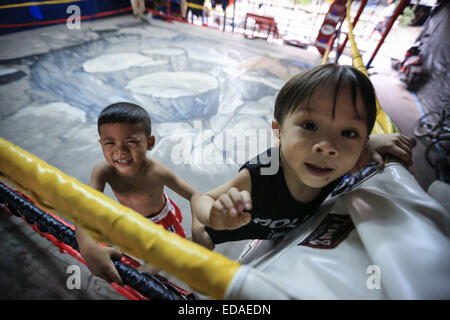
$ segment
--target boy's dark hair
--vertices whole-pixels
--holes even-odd
[[[309,69],[295,76],[288,81],[278,93],[275,104],[274,119],[281,125],[286,115],[297,110],[304,101],[309,100],[315,90],[322,86],[334,86],[333,117],[335,113],[335,107],[337,96],[341,87],[344,86],[350,89],[355,109],[356,111],[356,100],[359,93],[366,109],[366,119],[369,135],[372,130],[376,117],[376,99],[374,87],[367,76],[352,66],[332,64],[324,64]]]
[[[101,125],[115,123],[124,123],[131,124],[142,123],[146,135],[151,135],[151,122],[150,117],[147,111],[143,108],[135,104],[126,102],[118,102],[120,103],[115,103],[108,106],[103,109],[100,114],[97,121],[98,129],[99,130]]]

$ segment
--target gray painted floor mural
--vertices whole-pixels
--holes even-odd
[[[97,133],[96,120],[101,109],[109,104],[121,101],[133,102],[142,106],[149,112],[153,122],[152,130],[157,139],[155,148],[148,154],[161,160],[178,175],[202,191],[207,191],[232,178],[240,165],[263,149],[244,151],[245,159],[238,156],[241,145],[229,147],[223,138],[229,133],[252,130],[259,134],[258,139],[270,140],[270,126],[276,94],[286,80],[304,68],[320,63],[319,57],[300,49],[275,45],[262,41],[245,39],[241,36],[179,23],[171,24],[155,20],[140,22],[127,15],[83,23],[80,30],[68,30],[64,24],[0,36],[0,136],[14,143],[84,183],[88,183],[91,169],[95,163],[103,159]],[[79,264],[76,260],[62,254],[15,217],[0,216],[0,246],[3,253],[0,264],[0,299],[122,299],[120,295],[100,279],[93,277],[83,265],[82,291],[68,290],[65,285],[67,264]],[[189,236],[191,223],[189,203],[168,189],[168,193],[183,211],[183,225]],[[219,245],[216,250],[233,259],[237,257],[245,241],[232,244]],[[107,189],[106,194],[113,197],[112,192]]]

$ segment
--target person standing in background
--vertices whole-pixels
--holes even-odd
[[[371,32],[367,38],[367,40],[371,38],[376,31],[378,31],[382,35],[391,18],[396,8],[395,0],[388,0],[387,5],[388,3],[387,7],[384,8],[382,12],[382,20],[378,21],[374,28]]]
[[[133,15],[136,17],[140,18],[144,18],[145,6],[145,1],[143,0],[130,0],[133,11]]]

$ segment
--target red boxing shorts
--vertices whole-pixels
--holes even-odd
[[[184,238],[186,237],[184,230],[181,224],[182,220],[182,215],[180,210],[172,200],[164,193],[165,201],[165,205],[161,212],[148,218],[153,222],[162,225],[167,231],[173,232]]]

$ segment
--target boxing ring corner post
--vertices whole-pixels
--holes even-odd
[[[368,69],[370,68],[372,63],[374,59],[389,33],[399,15],[400,15],[408,4],[409,4],[410,0],[400,0],[395,9],[393,14],[389,20],[383,33],[367,64],[366,67]]]
[[[141,259],[173,275],[188,285],[193,289],[216,299],[223,299],[229,284],[240,267],[239,263],[170,232],[166,231],[163,227],[153,223],[136,212],[120,204],[98,191],[78,181],[10,142],[0,137],[0,175],[38,203],[77,224],[83,227],[98,241],[115,245],[124,252]]]

